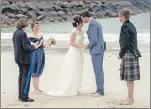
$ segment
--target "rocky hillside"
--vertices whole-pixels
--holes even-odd
[[[48,0],[43,1],[41,0],[16,0],[2,0],[1,3],[2,7],[1,12],[1,22],[3,26],[5,26],[12,25],[16,23],[18,19],[23,17],[28,19],[29,22],[33,22],[31,21],[36,20],[42,22],[55,22],[70,21],[74,15],[78,15],[82,12],[80,11],[88,10],[92,12],[93,17],[98,18],[118,17],[118,13],[121,8],[126,8],[130,10],[131,12],[131,14],[137,14],[149,11],[151,5],[150,0],[127,0],[119,1],[113,0],[115,1],[109,0],[82,0],[73,1],[75,0],[64,0],[60,1],[56,0],[52,1]]]

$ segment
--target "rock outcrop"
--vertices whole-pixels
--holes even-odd
[[[1,20],[2,25],[12,25],[16,23],[14,22],[17,22],[19,18],[26,18],[30,21],[35,20],[45,22],[55,22],[70,21],[73,17],[75,15],[79,15],[82,11],[87,10],[89,10],[92,14],[94,18],[103,18],[114,17],[118,17],[118,13],[121,8],[126,8],[130,10],[133,15],[149,11],[151,5],[150,0],[128,0],[118,1],[106,0],[106,2],[101,1],[97,0],[98,1],[93,0],[87,1],[89,0],[81,1],[74,1],[70,0],[58,1],[48,1],[34,0],[36,1],[24,0],[20,1],[16,0],[12,1],[13,0],[2,0],[1,3],[2,7],[1,12]]]

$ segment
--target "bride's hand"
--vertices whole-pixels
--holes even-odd
[[[82,44],[82,48],[88,49],[87,48],[89,47],[86,45]]]

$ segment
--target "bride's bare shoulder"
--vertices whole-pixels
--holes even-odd
[[[73,28],[71,34],[72,34],[76,35],[77,31],[76,28]]]
[[[73,27],[72,32],[76,33],[76,31],[77,31],[75,27],[74,29]]]

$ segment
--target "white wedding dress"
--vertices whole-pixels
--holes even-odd
[[[70,47],[65,57],[61,72],[60,71],[60,76],[57,81],[58,83],[51,89],[50,90],[48,93],[49,95],[54,96],[73,96],[78,94],[80,90],[82,78],[83,61],[83,55],[82,48],[79,48],[71,46]],[[84,40],[84,33],[79,31],[75,28],[74,27],[73,31],[76,35],[75,39],[75,43],[80,44],[82,44]]]

